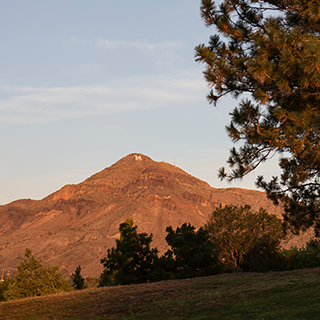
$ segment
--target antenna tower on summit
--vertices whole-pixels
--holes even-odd
[[[175,167],[175,155],[174,158],[173,164]]]

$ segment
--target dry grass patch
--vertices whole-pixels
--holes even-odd
[[[195,319],[265,319],[317,319],[320,311],[320,268],[307,270],[259,274],[229,274],[191,279],[164,281],[155,283],[91,289],[9,302],[0,303],[0,319],[24,319],[41,319],[45,320],[58,319],[75,319],[79,320],[86,319]]]

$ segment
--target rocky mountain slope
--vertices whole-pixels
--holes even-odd
[[[163,252],[166,248],[165,230],[168,225],[176,227],[187,221],[198,228],[206,223],[209,214],[218,206],[228,204],[240,205],[249,204],[256,210],[262,207],[281,217],[282,212],[280,207],[275,207],[262,192],[237,188],[217,189],[185,172],[177,167],[164,162],[156,162],[141,154],[130,154],[109,167],[76,185],[67,185],[42,200],[18,200],[6,205],[0,206],[0,270],[12,270],[23,259],[25,248],[30,248],[37,257],[42,259],[44,264],[59,265],[63,273],[71,274],[80,263],[84,276],[97,276],[103,271],[99,260],[106,255],[107,249],[112,247],[119,236],[118,226],[130,216],[138,227],[138,232],[153,233],[153,245]]]

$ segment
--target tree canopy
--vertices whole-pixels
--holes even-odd
[[[208,231],[202,227],[195,231],[195,227],[185,223],[175,229],[170,226],[166,228],[167,235],[166,237],[166,241],[171,248],[164,255],[160,260],[165,268],[165,270],[178,275],[179,278],[200,276],[216,274],[221,272],[221,265],[219,262],[215,249],[215,245],[210,239]]]
[[[210,238],[215,245],[221,261],[229,270],[264,271],[278,267],[274,264],[276,263],[275,254],[283,237],[283,232],[281,224],[281,220],[274,215],[269,214],[262,208],[256,213],[252,212],[250,205],[240,206],[226,205],[225,207],[219,206],[209,217],[206,227],[209,232]],[[271,261],[270,265],[267,260]]]
[[[27,248],[25,252],[25,258],[17,267],[18,271],[13,282],[9,283],[7,290],[3,293],[6,300],[14,300],[34,296],[39,296],[72,290],[72,286],[70,281],[63,278],[61,273],[57,272],[59,268],[58,266],[50,267],[46,267],[42,265],[41,260],[36,259],[31,250]]]
[[[111,249],[108,249],[107,255],[108,256],[100,260],[105,269],[102,274],[99,286],[105,286],[112,283],[125,285],[127,284],[147,282],[149,274],[154,271],[155,267],[154,263],[157,258],[158,250],[149,248],[152,241],[152,235],[148,235],[145,233],[137,233],[137,226],[133,226],[133,220],[128,218],[124,223],[120,224],[119,230],[120,232],[120,239],[116,241],[116,246]]]
[[[245,96],[230,114],[232,119],[226,129],[233,142],[241,142],[239,148],[232,148],[228,162],[232,172],[227,174],[224,168],[219,169],[220,178],[229,180],[240,179],[276,154],[280,155],[279,164],[282,171],[280,177],[273,177],[268,183],[261,175],[257,180],[256,185],[265,190],[270,198],[277,204],[280,200],[284,203],[286,212],[284,221],[294,232],[314,226],[317,235],[320,230],[320,209],[319,205],[320,191],[320,2],[316,0],[224,0],[218,8],[213,0],[202,0],[200,9],[202,18],[206,26],[215,28],[216,33],[210,37],[208,45],[200,44],[195,49],[195,59],[205,65],[204,76],[211,89],[207,97],[208,101],[215,105],[220,98],[228,94],[237,99],[244,93]]]

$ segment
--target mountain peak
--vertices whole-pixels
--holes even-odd
[[[219,205],[232,204],[236,205],[251,204],[254,210],[264,207],[271,213],[281,214],[281,208],[273,206],[272,202],[266,198],[264,193],[250,190],[228,189],[213,189],[209,184],[194,177],[177,167],[165,162],[157,162],[142,154],[134,153],[126,156],[115,163],[78,184],[67,185],[43,199],[38,201],[18,201],[0,207],[0,268],[14,268],[20,261],[27,246],[45,262],[52,265],[59,265],[64,273],[71,273],[80,263],[84,276],[97,276],[101,273],[100,259],[106,255],[107,249],[112,247],[119,236],[119,224],[130,217],[138,227],[138,232],[153,233],[153,245],[163,252],[166,248],[165,235],[167,226],[177,227],[186,222],[197,228],[205,224],[210,213]]]

